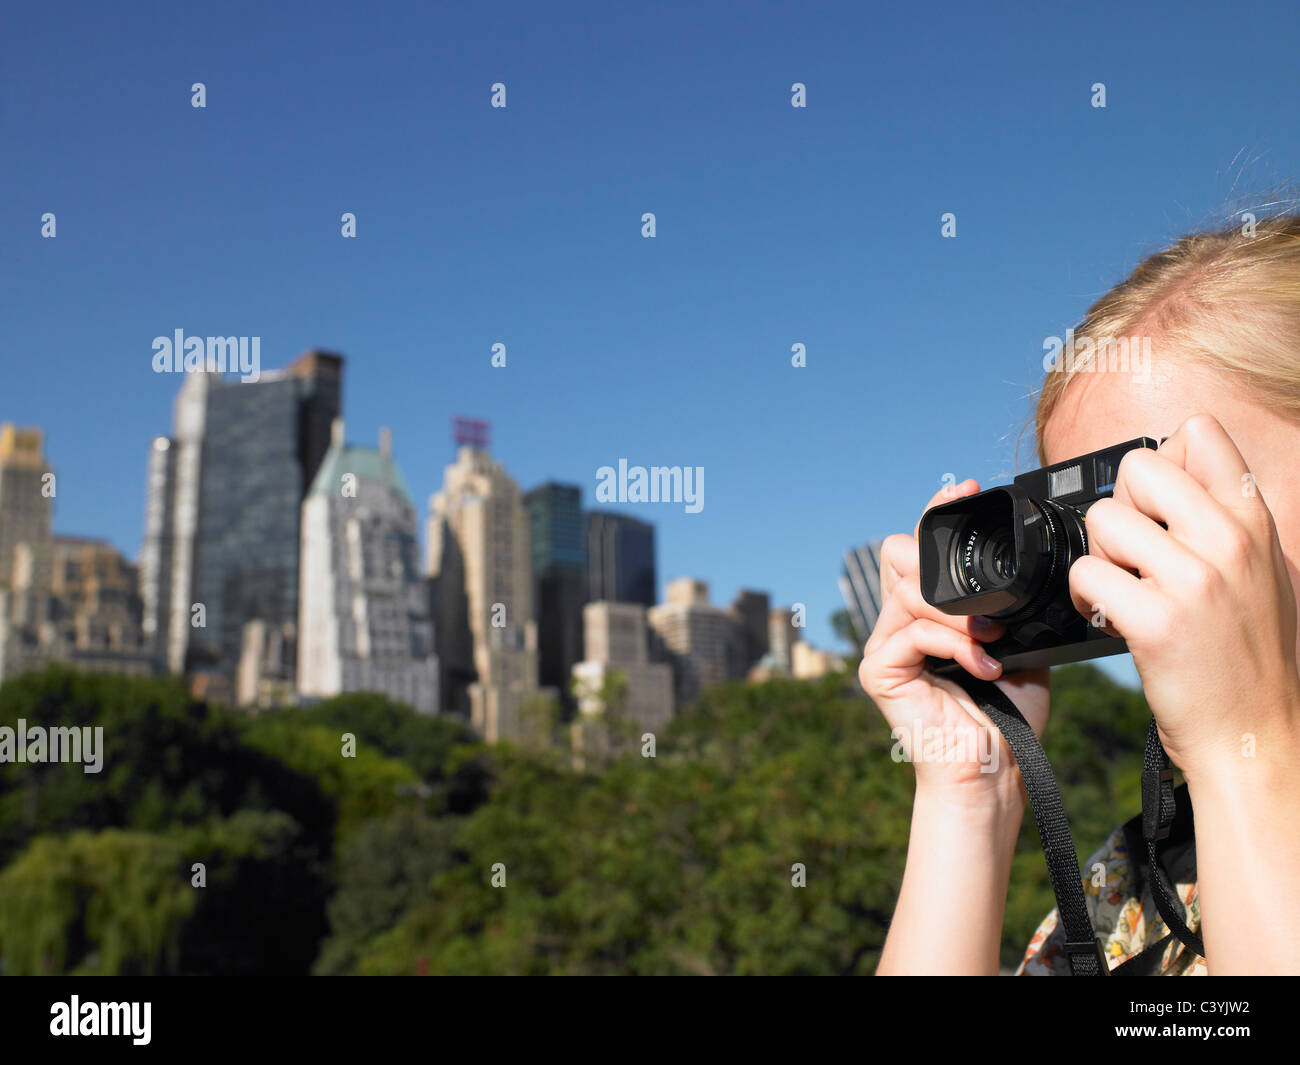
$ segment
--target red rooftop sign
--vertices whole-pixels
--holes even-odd
[[[490,437],[490,424],[485,420],[460,417],[454,417],[453,422],[453,440],[458,445],[467,445],[484,450],[489,449]]]

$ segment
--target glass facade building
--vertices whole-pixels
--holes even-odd
[[[585,569],[587,565],[587,546],[579,486],[548,482],[527,493],[524,498],[530,517],[532,566],[535,574],[539,575],[553,568],[568,568]]]
[[[624,515],[604,512],[588,512],[587,517],[588,597],[591,602],[606,601],[639,603],[648,607],[656,605],[657,581],[655,554],[655,531],[652,525]]]
[[[296,452],[297,380],[286,379],[213,389],[209,398],[200,489],[202,504],[195,545],[195,601],[205,604],[206,627],[192,632],[189,657],[192,665],[234,664],[239,658],[243,622],[260,618],[274,628],[296,621],[296,608],[299,507],[305,490]]]
[[[155,443],[150,465],[150,494],[143,559],[147,629],[167,634],[169,666],[175,671],[204,671],[233,677],[239,662],[244,624],[258,619],[271,629],[292,633],[298,622],[300,507],[330,443],[330,425],[341,409],[342,357],[311,350],[283,370],[263,374],[257,382],[238,383],[209,373],[202,382],[187,382],[178,398],[175,438]],[[202,625],[192,624],[195,605],[202,604]]]
[[[884,541],[875,541],[846,552],[839,584],[842,596],[850,616],[851,623],[859,641],[864,643],[869,638],[882,608],[881,567],[880,551]]]
[[[568,718],[576,711],[576,701],[571,694],[570,679],[572,667],[583,659],[583,608],[587,600],[587,547],[585,523],[579,486],[550,482],[528,492],[523,498],[529,514],[534,597],[538,626],[539,684],[555,688]]]

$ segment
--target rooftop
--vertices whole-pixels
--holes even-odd
[[[322,460],[321,465],[310,489],[309,495],[336,495],[340,490],[343,474],[353,474],[359,481],[379,482],[396,491],[410,504],[414,505],[410,491],[396,464],[390,455],[385,454],[379,449],[349,445],[332,444]]]

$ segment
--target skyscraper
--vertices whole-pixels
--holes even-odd
[[[587,604],[583,611],[587,657],[571,670],[579,691],[578,713],[570,732],[576,763],[581,767],[608,754],[620,752],[647,731],[658,733],[669,721],[673,711],[673,672],[670,664],[649,661],[646,608],[638,604],[600,602]]]
[[[562,703],[571,713],[577,708],[569,686],[573,666],[583,658],[583,607],[586,602],[587,562],[587,539],[579,486],[549,482],[530,491],[523,498],[529,513],[534,596],[538,626],[539,680],[542,685],[556,688]]]
[[[710,605],[708,582],[687,578],[680,578],[669,583],[667,589],[668,601],[648,610],[648,619],[660,647],[674,665],[676,700],[679,706],[692,701],[706,688],[745,676],[746,671],[744,638],[740,623],[732,612]]]
[[[172,672],[207,671],[233,683],[247,623],[260,619],[272,631],[291,632],[297,624],[300,507],[329,444],[329,425],[340,412],[343,359],[337,355],[310,350],[282,371],[263,373],[257,382],[238,383],[211,372],[188,373],[176,401],[173,437],[155,439],[150,457],[145,543],[141,555],[146,629],[160,641]]]
[[[652,525],[622,514],[595,511],[587,513],[588,601],[636,602],[648,607],[656,605],[657,581],[655,551],[655,531]]]
[[[845,552],[843,569],[839,582],[841,593],[849,613],[851,623],[861,643],[866,642],[879,616],[881,605],[880,563],[880,551],[883,541],[874,542]]]
[[[537,630],[533,616],[530,523],[517,485],[485,449],[467,443],[459,448],[456,462],[445,469],[443,488],[431,498],[428,526],[428,572],[435,582],[437,652],[443,666],[443,706],[458,713],[467,711],[472,726],[489,742],[524,739],[526,704],[538,698]]]
[[[779,675],[791,675],[793,671],[793,662],[794,646],[800,639],[799,631],[794,622],[794,614],[790,607],[776,607],[769,612],[769,655],[772,671]]]
[[[148,460],[144,540],[139,555],[139,584],[143,607],[142,627],[145,637],[155,649],[160,659],[165,662],[168,656],[168,644],[175,527],[176,446],[171,438],[157,436],[152,442]]]
[[[19,543],[43,544],[52,538],[53,475],[43,455],[43,432],[38,428],[20,428],[7,422],[0,426],[0,589],[11,581],[15,550]],[[48,568],[49,562],[47,558],[43,564]]]
[[[43,436],[38,428],[20,428],[7,423],[0,427],[0,679],[34,666],[43,660],[44,652],[40,646],[40,630],[47,623],[53,568],[52,499],[53,477],[42,450]]]
[[[746,670],[758,663],[769,650],[769,624],[770,598],[767,593],[748,590],[741,590],[731,605],[731,613],[736,617],[740,629],[743,652],[743,663]]]
[[[585,539],[584,516],[581,506],[581,489],[576,485],[548,482],[526,493],[523,498],[530,517],[530,546],[534,573],[540,573],[554,567],[584,569],[587,563],[587,545]]]
[[[334,437],[303,505],[300,622],[298,628],[298,690],[305,695],[327,696],[349,691],[378,691],[429,714],[438,710],[438,674],[427,586],[419,574],[417,518],[409,490],[392,458],[390,437],[383,433],[379,450],[345,445],[341,418],[335,422]]]

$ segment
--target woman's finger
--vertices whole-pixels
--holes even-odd
[[[981,644],[974,639],[936,621],[921,619],[898,631],[880,647],[872,674],[885,681],[891,672],[913,674],[923,668],[926,655],[955,660],[969,672],[980,678],[992,680],[1001,675],[1001,664],[987,655]]]
[[[1198,483],[1216,500],[1229,509],[1237,509],[1246,498],[1256,498],[1253,492],[1244,491],[1250,479],[1250,472],[1238,449],[1218,420],[1207,414],[1197,414],[1186,419],[1173,434],[1160,445],[1158,455],[1183,470]]]
[[[895,534],[886,538],[881,545],[880,557],[881,561],[881,583],[882,601],[889,597],[898,581],[919,572],[919,556],[915,539],[905,534]]]
[[[1127,453],[1121,462],[1114,491],[1114,499],[1139,511],[1154,521],[1166,525],[1169,532],[1203,558],[1213,559],[1235,525],[1231,513],[1182,467],[1150,449],[1136,449]]]
[[[1188,573],[1205,565],[1201,559],[1153,520],[1131,506],[1114,499],[1101,499],[1087,510],[1086,521],[1089,554],[1154,580],[1167,588],[1175,587]]]
[[[918,619],[932,620],[950,627],[979,641],[988,642],[1000,637],[1005,631],[1004,626],[995,620],[978,615],[948,615],[926,602],[921,592],[918,573],[919,567],[913,552],[911,563],[893,561],[890,566],[896,569],[908,568],[909,572],[894,578],[892,587],[883,601],[880,615],[864,648],[864,655],[872,654],[896,632]],[[900,535],[897,539],[908,544],[914,543],[911,538]],[[882,571],[886,561],[886,552],[882,548]]]
[[[1086,555],[1076,561],[1069,571],[1069,584],[1072,600],[1078,612],[1100,627],[1129,639],[1138,634],[1147,642],[1176,639],[1178,634],[1170,632],[1172,612],[1168,607],[1168,600],[1157,591],[1153,582],[1144,580],[1111,562],[1093,555]]]
[[[950,615],[926,602],[920,588],[919,579],[914,578],[900,583],[895,593],[901,604],[913,618],[936,621],[981,642],[991,642],[1004,634],[1006,628],[997,620],[980,615]]]

